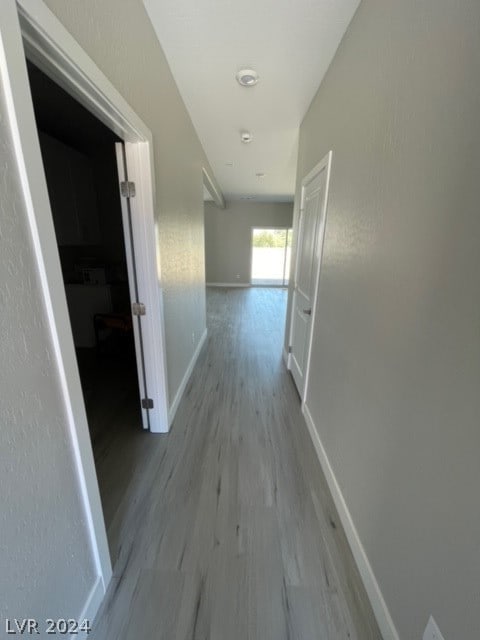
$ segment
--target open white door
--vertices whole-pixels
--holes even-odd
[[[303,403],[306,397],[312,330],[314,320],[322,251],[331,160],[330,152],[302,181],[301,203],[297,242],[297,251],[291,321],[290,345],[291,349],[290,366],[293,377]]]
[[[148,161],[148,150],[143,143],[116,143],[116,150],[125,244],[134,334],[143,429],[157,432],[168,432],[166,372],[164,350],[163,310],[157,267],[155,240],[155,229],[153,221],[146,211],[144,197],[148,197],[148,191],[143,193],[146,178],[145,165]]]

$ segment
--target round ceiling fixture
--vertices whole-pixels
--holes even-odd
[[[247,87],[250,87],[256,85],[259,79],[258,73],[251,69],[242,69],[236,73],[236,78],[240,85]]]
[[[250,132],[246,131],[242,131],[240,134],[241,139],[242,143],[247,144],[251,142],[253,138],[252,134]]]

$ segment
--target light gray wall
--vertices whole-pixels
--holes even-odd
[[[83,0],[79,3],[60,0],[45,0],[49,7],[153,132],[157,205],[164,298],[168,379],[170,402],[174,398],[206,324],[205,313],[205,290],[203,199],[203,166],[213,175],[141,0]],[[196,342],[192,345],[192,332]]]
[[[252,227],[291,227],[293,215],[293,203],[256,203],[245,201],[234,201],[227,204],[226,209],[222,210],[210,202],[205,202],[205,247],[206,279],[208,283],[250,283],[251,275],[251,233]]]
[[[73,454],[40,286],[8,127],[3,99],[0,94],[0,340],[1,356],[0,379],[0,483],[3,507],[0,512],[0,618],[28,616],[44,620],[46,616],[77,618],[85,604],[96,575],[77,481]],[[170,396],[175,394],[193,353],[192,331],[198,341],[205,326],[203,202],[202,193],[202,167],[209,167],[140,0],[101,0],[76,3],[48,0],[48,4],[152,130],[156,165],[157,215],[159,224],[164,282]]]
[[[4,99],[0,85],[0,362],[0,478],[1,496],[0,523],[0,618],[4,631],[5,617],[32,617],[42,621],[46,616],[77,617],[86,601],[97,573],[93,563],[82,503],[74,470],[74,461],[63,406],[62,393],[54,359],[47,318],[34,263],[26,212],[10,136]]]
[[[332,148],[333,154],[332,177],[312,360],[310,410],[369,559],[402,639],[419,640],[429,615],[433,613],[446,640],[467,640],[480,637],[478,606],[480,589],[480,511],[477,504],[480,484],[480,80],[480,3],[476,0],[363,0],[301,127],[297,183]]]

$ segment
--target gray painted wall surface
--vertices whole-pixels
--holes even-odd
[[[43,304],[13,151],[9,137],[3,100],[0,95],[0,296],[1,318],[0,343],[1,352],[0,383],[0,485],[2,489],[1,532],[0,617],[35,617],[42,621],[46,616],[74,618],[80,615],[96,576],[74,466],[74,461],[58,376],[54,363],[46,314]],[[178,387],[193,353],[192,330],[198,341],[205,327],[203,205],[202,190],[202,166],[209,167],[142,5],[141,1],[67,3],[50,0],[48,4],[153,131],[155,146],[157,205],[164,280],[169,383],[171,398]],[[150,78],[144,71],[149,68],[153,70]]]
[[[477,504],[480,484],[480,214],[480,3],[476,0],[403,0],[363,0],[301,127],[298,181],[332,148],[333,152],[332,176],[311,372],[312,390],[308,404],[348,506],[402,640],[421,639],[429,614],[433,613],[446,640],[467,640],[480,637],[479,599],[480,595],[480,511]]]
[[[26,212],[10,135],[3,95],[0,88],[0,394],[0,484],[2,497],[0,515],[0,617],[3,634],[6,617],[30,617],[44,620],[45,616],[60,617],[78,617],[96,578],[79,489],[73,470],[75,465],[63,405],[62,394],[54,359],[47,317],[35,268]]]
[[[60,0],[45,0],[48,6],[104,73],[151,130],[153,134],[156,177],[157,217],[158,221],[165,313],[165,325],[169,395],[172,402],[205,327],[203,185],[202,166],[211,170],[141,0],[86,0],[79,3]],[[192,333],[196,335],[192,345]]]
[[[208,283],[249,283],[251,275],[251,230],[253,226],[263,227],[291,227],[293,215],[293,203],[254,203],[242,201],[234,201],[227,204],[227,209],[221,210],[211,203],[205,202],[205,249],[206,279]]]

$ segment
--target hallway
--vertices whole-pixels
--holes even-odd
[[[301,416],[298,397],[281,357],[286,301],[284,289],[208,289],[208,343],[201,354],[176,417],[170,436],[157,436],[124,429],[125,438],[135,438],[137,472],[108,528],[115,574],[92,634],[96,640],[118,639],[213,640],[351,639],[372,640],[380,637]],[[117,466],[109,471],[122,477],[122,469]],[[125,440],[125,449],[133,445]]]

